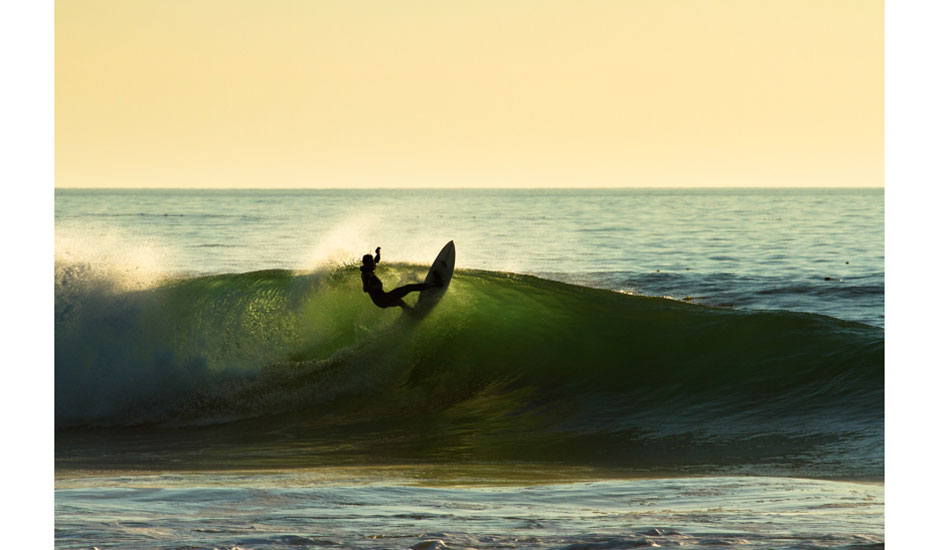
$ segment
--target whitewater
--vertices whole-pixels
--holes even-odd
[[[883,544],[883,190],[289,191],[57,190],[55,275],[57,542],[58,548],[279,547],[428,548],[623,548],[641,546],[871,547]],[[376,308],[361,291],[357,260],[378,245],[384,249],[379,274],[386,288],[422,280],[434,254],[451,238],[458,246],[457,274],[440,305],[421,321]]]

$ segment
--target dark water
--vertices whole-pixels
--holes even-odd
[[[673,471],[683,468],[761,468],[762,472],[848,477],[882,476],[883,336],[879,328],[800,313],[726,310],[587,288],[507,273],[460,270],[439,307],[422,321],[374,308],[353,282],[352,267],[298,276],[283,270],[173,280],[155,288],[116,295],[97,289],[58,311],[56,412],[62,446],[61,461],[86,466],[99,461],[145,466],[171,452],[192,455],[187,464],[206,468],[275,465],[311,466],[325,463],[513,460],[615,465]],[[386,284],[421,278],[425,268],[395,265],[379,270]],[[106,456],[87,444],[99,438],[98,426],[119,440]],[[155,449],[142,456],[142,445]]]

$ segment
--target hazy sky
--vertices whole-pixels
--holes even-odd
[[[884,152],[884,1],[838,0],[399,1],[247,0],[56,0],[56,33],[56,186],[61,187],[344,187],[883,186]]]

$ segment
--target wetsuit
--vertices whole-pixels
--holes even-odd
[[[382,282],[376,275],[373,268],[366,265],[360,266],[363,287],[363,291],[369,294],[374,304],[381,308],[394,307],[410,308],[402,300],[409,292],[420,291],[430,288],[431,285],[425,283],[411,284],[396,288],[388,292],[383,291]],[[373,260],[374,266],[380,262],[380,253],[378,252]]]

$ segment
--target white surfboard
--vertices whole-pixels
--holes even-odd
[[[454,241],[449,241],[442,249],[431,266],[426,278],[425,283],[436,283],[441,282],[441,286],[431,288],[421,291],[413,312],[415,317],[426,313],[433,308],[443,296],[448,287],[454,272],[455,256],[455,250]]]

